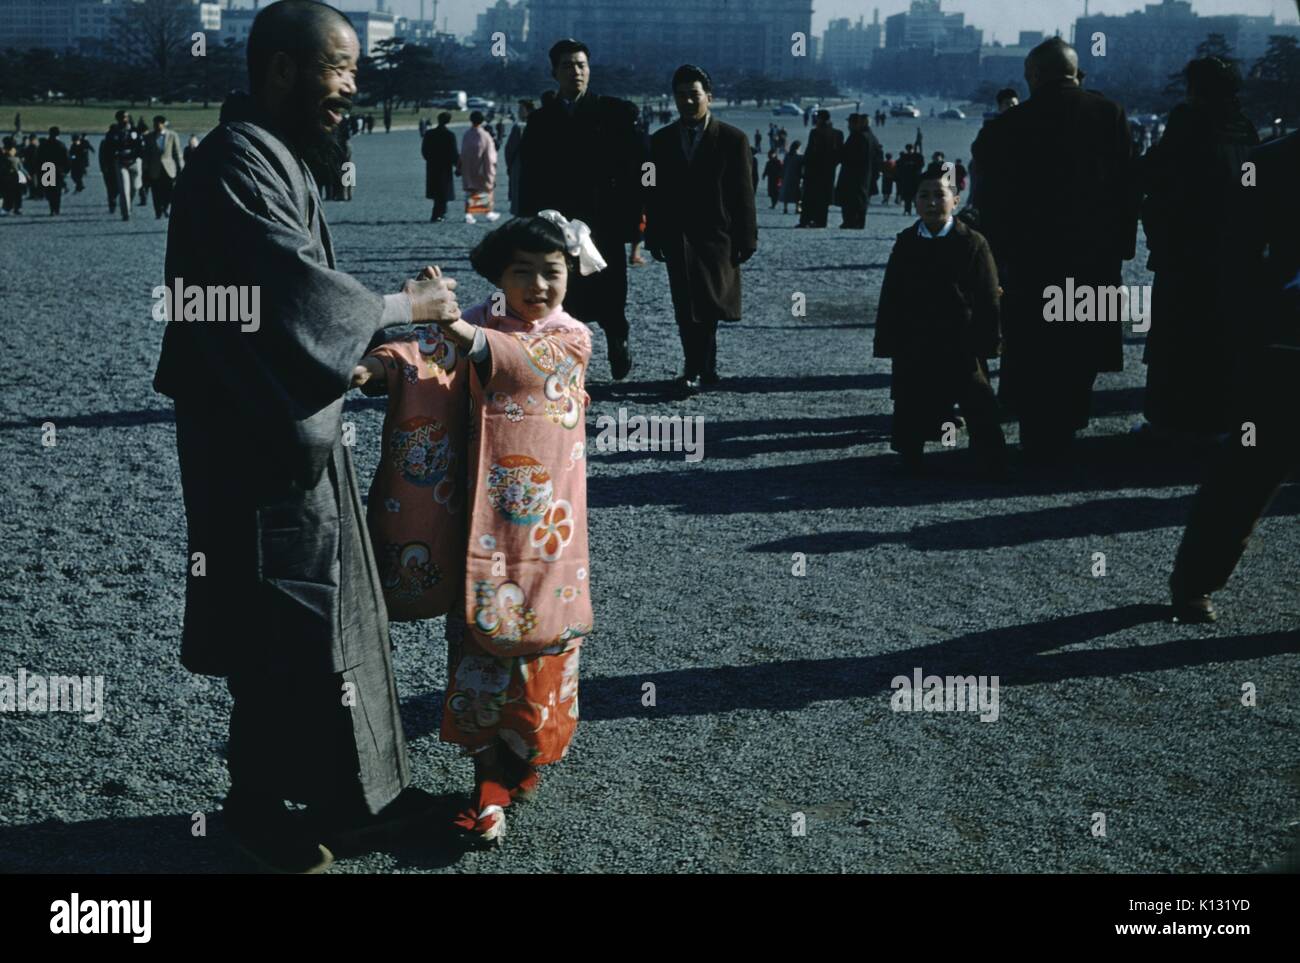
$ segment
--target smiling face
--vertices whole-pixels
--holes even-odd
[[[291,100],[296,101],[296,107],[305,112],[310,111],[322,132],[331,135],[352,108],[352,101],[357,92],[356,80],[359,43],[355,32],[344,24],[337,24],[326,33],[314,59],[305,65],[296,78]]]
[[[505,295],[508,307],[519,317],[530,322],[535,322],[551,314],[561,306],[567,289],[568,266],[564,253],[557,251],[543,253],[517,250],[499,281],[499,286]]]

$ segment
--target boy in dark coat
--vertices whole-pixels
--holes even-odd
[[[968,427],[972,447],[985,471],[996,477],[1005,471],[1005,448],[996,401],[984,359],[998,355],[1000,341],[998,277],[991,251],[983,236],[952,216],[958,200],[949,174],[938,164],[924,171],[915,195],[922,220],[899,233],[887,266],[878,308],[873,355],[892,359],[893,426],[891,447],[902,455],[906,470],[919,470],[924,441],[944,439],[957,429],[951,420],[953,402],[959,402]]]
[[[746,135],[737,128],[724,124],[709,112],[711,81],[706,71],[693,65],[682,65],[673,75],[673,89],[681,119],[651,137],[651,153],[657,180],[646,192],[646,246],[656,260],[667,262],[672,301],[685,356],[685,368],[677,389],[687,395],[717,383],[716,334],[718,320],[739,320],[741,307],[740,266],[752,256],[758,244],[752,175],[752,155]]]

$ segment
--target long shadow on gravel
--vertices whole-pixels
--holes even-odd
[[[1019,546],[1035,541],[1111,535],[1185,525],[1190,510],[1191,496],[1168,498],[1144,497],[1098,499],[1077,505],[995,515],[919,526],[900,532],[840,531],[805,535],[750,546],[750,552],[811,552],[821,554],[864,550],[885,544],[903,544],[922,551],[957,551]],[[1287,486],[1273,503],[1268,515],[1300,515],[1300,486]]]
[[[621,505],[672,507],[682,514],[714,515],[886,507],[905,507],[959,501],[1009,499],[1071,493],[1092,493],[1198,485],[1205,472],[1210,452],[1146,448],[1126,434],[1081,438],[1067,461],[1053,468],[1024,468],[1014,481],[1002,483],[981,482],[970,474],[968,450],[927,453],[927,474],[918,478],[899,474],[897,455],[885,454],[762,467],[761,472],[748,465],[716,469],[707,464],[714,431],[726,432],[726,423],[706,423],[704,457],[698,464],[618,476],[591,475],[588,482],[589,506],[599,508]],[[877,439],[862,437],[863,444]]]
[[[125,873],[129,874],[252,873],[259,871],[234,847],[225,831],[221,814],[210,814],[204,836],[193,836],[191,816],[185,814],[105,819],[70,824],[51,819],[33,825],[0,827],[0,874],[23,873]],[[439,807],[430,824],[433,829],[376,848],[376,852],[390,853],[402,867],[437,868],[454,864],[464,853],[464,846],[449,830],[451,815],[466,802],[462,795],[449,794],[436,797]],[[355,854],[339,852],[335,855],[342,861]]]
[[[1141,625],[1164,621],[1169,614],[1165,605],[1131,605],[969,633],[944,642],[869,656],[815,660],[794,660],[747,665],[681,669],[612,677],[584,678],[581,684],[581,717],[586,722],[631,718],[647,720],[657,716],[713,715],[739,710],[798,711],[813,703],[867,698],[891,691],[890,680],[920,667],[926,675],[998,675],[1000,688],[1012,700],[1015,687],[1095,677],[1112,677],[1177,669],[1198,665],[1242,662],[1300,650],[1300,632],[1290,631],[1256,635],[1195,637],[1190,633],[1208,631],[1202,626],[1166,625],[1167,642],[1052,653]],[[641,702],[645,682],[655,683],[658,706],[646,709]],[[408,740],[431,734],[407,727]]]

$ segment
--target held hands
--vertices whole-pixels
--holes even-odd
[[[377,359],[370,357],[365,357],[354,369],[351,380],[351,387],[362,387],[373,379],[383,379],[383,371],[381,362]]]
[[[413,323],[433,322],[445,326],[461,318],[459,308],[454,292],[457,282],[453,279],[442,277],[440,269],[435,266],[426,266],[417,278],[406,281],[402,289],[410,301]]]
[[[449,290],[447,295],[450,299],[450,310],[429,319],[437,323],[444,333],[461,347],[467,349],[471,347],[474,341],[475,327],[461,319],[459,309],[453,294]],[[407,282],[407,286],[423,284],[444,284],[450,289],[456,287],[456,281],[443,277],[438,266],[426,266],[415,280]]]

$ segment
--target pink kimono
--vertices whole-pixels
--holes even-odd
[[[460,167],[466,196],[466,212],[470,214],[485,214],[493,211],[497,160],[497,150],[491,136],[483,126],[470,128],[464,135],[460,158]]]
[[[592,347],[587,327],[560,310],[532,325],[508,313],[497,318],[486,301],[462,316],[485,330],[490,352],[485,383],[472,363],[434,327],[420,329],[371,352],[384,366],[389,397],[380,470],[371,492],[369,512],[387,600],[395,618],[425,618],[448,611],[449,677],[441,737],[475,752],[500,741],[533,766],[556,761],[566,753],[578,717],[577,674],[580,643],[592,630],[586,522],[584,373]]]

